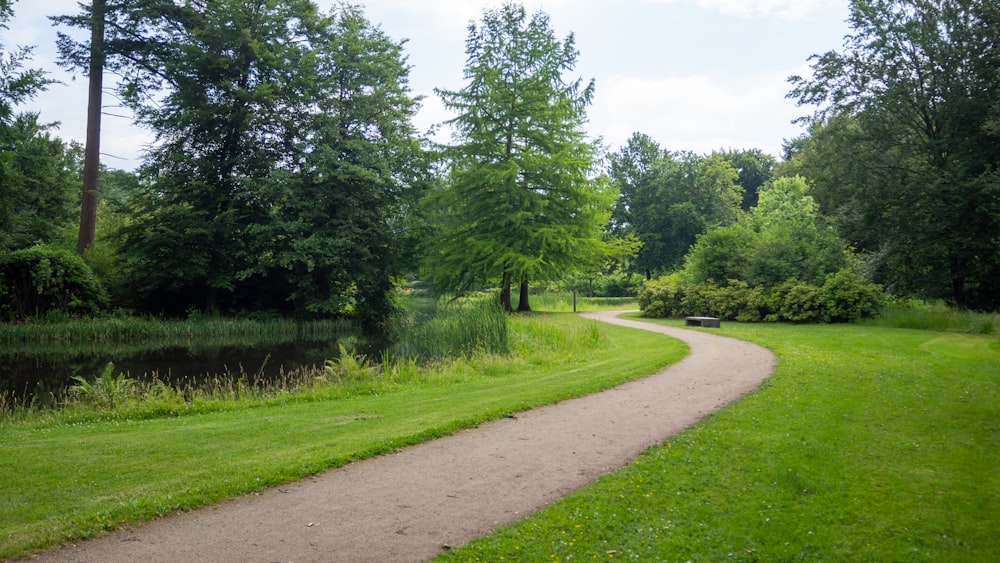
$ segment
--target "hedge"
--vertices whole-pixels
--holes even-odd
[[[822,286],[790,280],[770,288],[751,287],[743,281],[731,280],[727,286],[718,286],[713,283],[686,284],[674,276],[647,281],[639,293],[639,306],[644,316],[654,318],[697,316],[710,316],[744,322],[777,322],[822,323],[851,322],[862,318],[876,316],[886,305],[886,297],[881,287],[867,282],[863,277],[852,270],[842,270],[827,276]]]

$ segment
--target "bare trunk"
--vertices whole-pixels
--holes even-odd
[[[520,312],[530,312],[531,308],[529,302],[529,283],[527,279],[523,279],[520,284],[519,301],[519,306],[517,310]]]
[[[103,71],[105,62],[104,45],[105,0],[92,0],[92,11],[88,103],[86,138],[83,171],[83,186],[81,196],[81,212],[77,248],[77,253],[83,255],[92,251],[95,239],[98,197],[99,193],[100,137],[102,110]]]

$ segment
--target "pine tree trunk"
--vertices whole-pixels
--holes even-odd
[[[81,213],[77,247],[77,253],[83,255],[93,250],[96,231],[96,222],[98,199],[98,185],[100,150],[100,138],[102,107],[103,72],[105,59],[104,50],[104,25],[106,0],[92,0],[92,12],[87,123],[83,173],[83,186],[81,196]]]

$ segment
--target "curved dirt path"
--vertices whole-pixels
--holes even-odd
[[[259,562],[291,561],[354,562],[426,561],[452,546],[461,545],[502,525],[513,522],[634,459],[638,454],[758,386],[774,369],[776,358],[760,346],[708,333],[618,319],[617,312],[584,313],[587,318],[663,333],[686,342],[691,352],[684,360],[649,377],[607,391],[525,412],[385,456],[351,464],[306,480],[188,513],[178,514],[38,556],[38,561],[110,562],[115,561],[220,561]]]

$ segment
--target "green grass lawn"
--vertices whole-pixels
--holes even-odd
[[[652,561],[1000,561],[1000,367],[1000,342],[998,338],[852,325],[805,326],[725,323],[720,332],[772,348],[781,361],[775,375],[755,392],[643,455],[638,461],[530,517],[441,558],[459,561],[643,560]]]
[[[483,355],[437,364],[418,371],[404,365],[392,378],[376,368],[369,382],[357,382],[345,389],[323,387],[284,397],[222,405],[217,411],[194,410],[182,416],[152,417],[142,409],[99,415],[47,413],[0,421],[0,559],[21,556],[41,548],[95,535],[124,523],[146,520],[173,511],[188,509],[306,476],[356,459],[388,451],[513,412],[591,392],[651,373],[686,354],[685,346],[659,335],[604,325],[568,314],[539,314],[511,319],[510,356]],[[129,412],[145,412],[141,418],[130,418]]]

